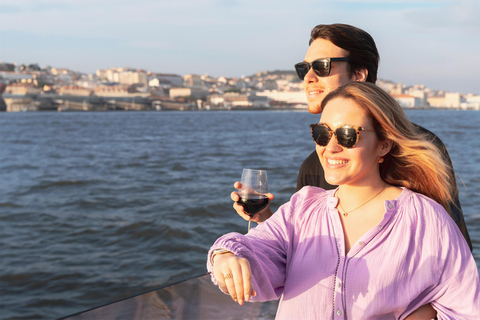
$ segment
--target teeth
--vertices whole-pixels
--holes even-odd
[[[327,162],[332,165],[346,164],[349,161],[343,160],[337,160],[331,159],[327,159]]]

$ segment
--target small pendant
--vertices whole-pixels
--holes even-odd
[[[344,212],[346,213],[343,213],[343,216],[346,217],[348,216],[348,213]]]

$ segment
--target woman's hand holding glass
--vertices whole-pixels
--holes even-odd
[[[241,216],[244,220],[249,221],[253,221],[257,223],[261,223],[265,221],[270,218],[273,213],[270,208],[270,203],[274,198],[273,194],[269,193],[265,194],[269,200],[268,205],[264,209],[252,216],[245,212],[243,205],[237,203],[240,199],[239,192],[235,191],[231,193],[231,198],[234,202],[233,207],[236,210],[237,214]],[[238,181],[234,183],[234,187],[239,190],[242,190],[242,183]]]
[[[238,257],[232,253],[226,253],[224,254],[216,255],[213,259],[213,267],[212,271],[219,286],[222,291],[230,295],[232,299],[240,305],[249,301],[251,297],[257,295],[253,288],[250,264],[247,259]]]

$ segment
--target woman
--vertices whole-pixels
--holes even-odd
[[[422,138],[408,120],[399,105],[384,91],[372,84],[356,82],[339,88],[328,95],[322,103],[323,111],[319,124],[312,125],[312,134],[317,145],[316,149],[328,182],[339,187],[328,191],[314,187],[305,187],[298,192],[269,219],[245,235],[232,233],[219,238],[209,252],[207,267],[220,288],[241,305],[245,301],[263,301],[281,298],[277,314],[277,319],[404,319],[419,307],[430,303],[437,313],[439,319],[480,319],[480,288],[478,272],[467,243],[446,211],[450,195],[448,188],[448,169],[434,145]]]

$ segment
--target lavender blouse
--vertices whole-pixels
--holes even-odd
[[[258,294],[250,301],[265,301],[281,298],[276,319],[403,319],[420,306],[430,303],[437,311],[439,319],[480,319],[480,287],[479,274],[467,243],[454,222],[440,205],[429,198],[406,189],[394,200],[385,201],[385,213],[382,221],[359,239],[345,256],[344,234],[336,206],[338,201],[334,194],[335,190],[326,191],[316,187],[305,187],[298,192],[269,219],[251,230],[248,234],[230,233],[219,238],[211,248],[209,255],[215,248],[224,248],[249,260],[252,270],[254,288]],[[207,269],[212,272],[212,267],[208,258]],[[212,273],[212,281],[216,282]]]

